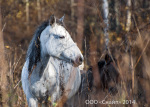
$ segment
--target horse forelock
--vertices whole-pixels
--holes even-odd
[[[40,56],[41,58],[41,53],[40,40],[40,36],[43,30],[48,26],[49,26],[49,20],[48,20],[46,21],[45,21],[39,26],[35,32],[33,37],[28,48],[26,59],[29,58],[29,62],[28,71],[31,71],[32,67],[37,64],[37,62],[41,60]],[[62,26],[65,27],[64,23],[58,19],[56,19],[56,22],[57,24]]]

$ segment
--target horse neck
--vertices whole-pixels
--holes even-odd
[[[66,75],[64,76],[68,78],[72,70],[75,69],[73,66],[65,61],[59,59],[51,56],[47,58],[46,56],[44,59],[41,59],[45,61],[45,63],[41,64],[45,66],[43,70],[45,71],[41,71],[45,74],[42,76],[49,75],[49,76],[60,75],[58,76]]]
[[[54,57],[50,57],[48,63],[52,65],[56,71],[59,71],[59,66],[62,61]]]
[[[60,67],[59,69],[59,65],[61,65],[62,60],[60,60],[54,57],[50,56],[44,56],[46,57],[42,57],[41,62],[41,63],[43,66],[44,73],[45,72],[51,72],[55,73],[59,71]]]

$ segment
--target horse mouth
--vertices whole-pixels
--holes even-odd
[[[77,67],[82,64],[83,60],[83,57],[79,56],[74,60],[73,59],[62,56],[61,55],[60,59],[72,64],[74,67]]]
[[[78,56],[74,62],[74,66],[76,67],[82,64],[83,61],[83,57],[79,56]]]
[[[68,58],[68,59],[63,60],[65,61],[72,64],[74,67],[77,67],[83,63],[81,62],[77,62],[75,59],[75,61],[71,59]]]

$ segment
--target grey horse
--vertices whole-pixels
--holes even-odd
[[[41,26],[38,27],[31,41],[28,49],[25,63],[22,70],[21,81],[22,79],[22,86],[27,99],[28,105],[28,106],[33,107],[37,107],[38,103],[42,103],[44,101],[49,97],[51,98],[51,103],[55,103],[59,101],[64,94],[68,100],[70,98],[78,91],[81,82],[80,71],[78,66],[82,64],[83,60],[83,56],[81,52],[77,46],[73,41],[70,35],[66,29],[65,29],[63,21],[64,17],[64,15],[62,18],[58,19],[53,15],[52,15],[49,20],[44,22]]]

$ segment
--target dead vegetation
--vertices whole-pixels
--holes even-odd
[[[46,0],[34,0],[29,2],[29,12],[28,27],[27,27],[25,14],[26,14],[25,8],[27,4],[23,0],[19,1],[11,0],[1,0],[2,18],[2,24],[1,29],[3,29],[3,35],[5,44],[4,49],[0,47],[0,55],[4,53],[7,65],[1,57],[0,60],[0,67],[6,67],[7,71],[0,68],[1,75],[0,78],[1,82],[0,97],[0,104],[5,104],[11,107],[23,107],[27,106],[27,101],[22,89],[21,82],[21,73],[23,65],[25,61],[26,50],[34,32],[37,27],[41,22],[49,17],[53,12],[57,16],[61,16],[65,13],[66,17],[65,21],[67,28],[75,41],[82,46],[82,51],[85,58],[85,66],[84,70],[87,70],[89,66],[94,65],[101,59],[105,56],[105,46],[103,29],[104,25],[102,17],[101,9],[102,7],[100,2],[96,0],[91,1],[89,0],[85,0],[84,5],[84,14],[82,18],[84,17],[84,20],[76,21],[79,19],[77,15],[77,1],[72,0],[68,1],[62,0],[63,1],[58,0],[54,1]],[[122,103],[127,100],[135,101],[135,103],[122,105],[123,104],[94,104],[86,105],[84,100],[79,97],[75,98],[74,104],[80,107],[86,106],[95,107],[99,106],[110,107],[144,107],[142,106],[149,107],[150,105],[150,20],[150,4],[149,0],[136,0],[132,1],[131,9],[132,13],[131,18],[131,26],[130,31],[126,32],[126,12],[126,1],[120,1],[118,7],[114,8],[116,0],[109,1],[110,8],[109,21],[110,25],[109,30],[109,46],[111,54],[114,55],[117,60],[118,70],[121,76],[120,85],[117,86],[119,90],[118,94],[115,96],[111,96],[108,92],[104,92],[101,88],[97,92],[93,87],[93,92],[89,94],[88,99],[96,100],[101,101],[103,100],[108,101],[121,101]],[[82,43],[78,41],[77,37],[80,32],[79,27],[76,32],[77,24],[76,22],[79,22],[82,21],[82,26],[84,30],[83,34]],[[40,1],[41,7],[37,9],[35,5],[37,1]],[[96,80],[95,78],[94,85],[99,83],[98,77],[95,76]],[[7,88],[3,94],[2,90],[4,84]],[[115,13],[114,9],[118,8],[119,14]],[[2,96],[6,96],[7,97],[4,102]],[[95,67],[94,69],[96,70],[99,68]],[[6,78],[3,75],[6,73]],[[98,75],[97,73],[96,73],[93,75]],[[64,2],[66,3],[64,7]],[[6,80],[6,85],[5,82],[5,78]]]

